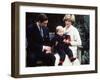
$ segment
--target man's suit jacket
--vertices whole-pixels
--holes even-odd
[[[28,46],[27,47],[29,52],[39,54],[40,53],[41,54],[42,53],[42,49],[43,45],[49,45],[46,43],[49,43],[49,32],[47,27],[45,28],[43,28],[44,37],[42,37],[38,27],[36,24],[35,24],[28,26],[29,27],[25,30],[28,31],[26,33]]]

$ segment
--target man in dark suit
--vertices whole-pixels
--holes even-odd
[[[27,44],[27,64],[26,66],[28,67],[37,66],[37,61],[39,60],[43,62],[43,65],[50,66],[54,66],[55,62],[55,57],[51,52],[51,48],[49,44],[50,42],[49,35],[49,31],[47,26],[48,22],[48,17],[44,14],[40,14],[38,17],[37,22],[33,24],[30,26],[29,25],[26,31],[27,31],[26,33],[28,46]]]

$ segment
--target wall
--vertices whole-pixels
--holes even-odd
[[[0,11],[1,9],[0,14],[0,55],[1,53],[0,60],[0,80],[16,80],[16,79],[11,77],[10,74],[11,74],[10,72],[11,68],[10,70],[11,66],[11,2],[16,1],[36,2],[43,3],[48,3],[63,4],[70,4],[83,5],[94,6],[98,6],[98,13],[99,15],[100,13],[100,5],[99,7],[100,3],[99,0],[87,0],[89,1],[85,0],[1,0],[0,5]],[[19,80],[48,80],[46,79],[51,80],[57,80],[55,79],[59,80],[63,79],[64,80],[81,80],[79,79],[84,80],[100,80],[100,76],[99,78],[100,72],[100,53],[99,55],[100,49],[98,52],[98,73],[96,74],[88,74],[72,75],[57,76],[49,77],[44,77],[32,78],[28,78],[24,79],[26,78],[18,79]],[[99,22],[98,27],[98,34],[100,34],[99,32],[100,28],[99,29],[100,24]],[[98,45],[100,41],[100,38],[98,35]],[[98,15],[98,23],[100,20],[100,16]],[[100,47],[100,45],[97,46]]]

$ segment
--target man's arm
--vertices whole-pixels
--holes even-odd
[[[27,30],[25,31],[27,31],[26,35],[28,44],[28,49],[29,47],[32,51],[34,49],[35,50],[39,49],[37,50],[42,51],[42,49],[43,45],[36,40],[37,35],[36,30],[37,29],[33,28],[33,25],[29,25],[31,26],[28,26]],[[35,27],[36,27],[36,26],[35,25]]]

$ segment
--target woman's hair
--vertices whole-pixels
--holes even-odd
[[[71,21],[72,23],[72,25],[75,21],[75,16],[72,14],[66,14],[63,19],[63,21]]]

